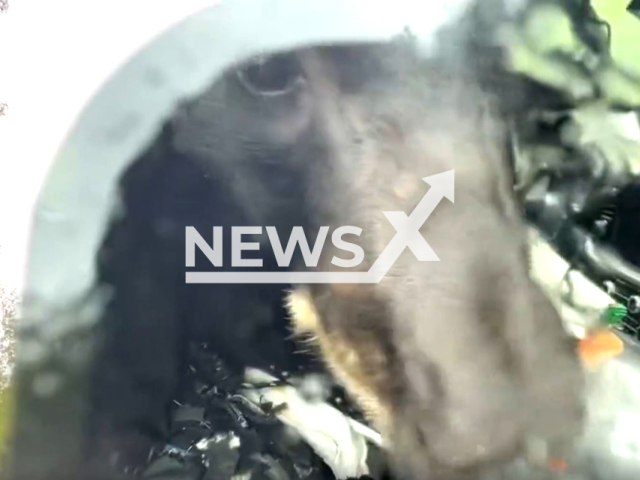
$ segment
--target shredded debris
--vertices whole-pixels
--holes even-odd
[[[242,480],[246,479],[303,480],[377,478],[382,471],[380,449],[382,443],[380,435],[361,421],[340,389],[315,374],[303,375],[287,380],[285,375],[249,368],[242,375],[232,370],[204,344],[193,348],[194,363],[188,366],[189,393],[184,400],[174,402],[170,440],[163,451],[154,458],[143,475],[144,479],[165,480]]]

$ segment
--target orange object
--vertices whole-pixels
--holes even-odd
[[[549,468],[554,472],[563,472],[567,470],[568,466],[567,462],[562,459],[556,459],[558,458],[554,459],[550,459],[548,463]]]
[[[580,341],[579,346],[580,357],[584,363],[590,366],[596,366],[601,364],[608,360],[617,356],[623,351],[624,347],[623,341],[619,337],[609,330],[600,330],[593,333]]]

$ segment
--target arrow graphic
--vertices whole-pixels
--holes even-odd
[[[380,282],[407,246],[409,247],[419,261],[441,261],[419,231],[441,200],[446,197],[449,201],[454,202],[454,169],[421,179],[431,186],[409,217],[403,211],[383,212],[395,229],[397,233],[378,258],[368,272],[375,279],[375,283]]]

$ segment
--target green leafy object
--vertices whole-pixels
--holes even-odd
[[[640,56],[638,53],[638,45],[640,45],[640,20],[631,12],[626,9],[631,0],[594,0],[592,5],[599,16],[611,26],[611,53],[614,61],[623,69],[632,75],[640,77]]]
[[[568,53],[572,53],[584,48],[575,34],[571,20],[566,13],[559,5],[547,4],[532,10],[523,25],[525,38],[532,48],[541,54],[550,53],[554,51]]]
[[[13,383],[0,387],[0,464],[7,452],[8,443],[12,435],[15,418],[15,391]]]

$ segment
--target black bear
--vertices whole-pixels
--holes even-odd
[[[530,436],[553,442],[571,440],[581,427],[581,369],[573,347],[550,303],[529,278],[526,229],[513,195],[509,163],[505,153],[504,98],[484,88],[471,64],[427,58],[412,43],[404,40],[387,44],[336,45],[273,53],[230,68],[204,95],[182,104],[154,142],[133,164],[121,181],[123,211],[113,221],[98,258],[100,281],[113,293],[102,318],[102,346],[95,365],[90,426],[92,453],[124,464],[144,462],[152,446],[166,438],[170,400],[178,398],[190,342],[206,342],[232,365],[288,370],[319,367],[313,361],[319,357],[388,440],[396,473],[413,478],[456,478],[520,454]],[[322,227],[356,226],[362,232],[352,241],[363,250],[362,261],[350,270],[367,271],[406,222],[414,236],[423,237],[441,260],[421,263],[409,247],[400,254],[381,283],[289,285],[269,284],[185,284],[185,227],[193,227],[207,240],[214,226],[223,226],[222,245],[231,245],[231,226],[275,226],[284,245],[294,226],[302,227],[307,239],[316,239]],[[261,251],[243,251],[244,258],[262,258],[264,270],[338,271],[331,258],[350,259],[327,242],[316,265],[308,267],[297,249],[289,266],[280,266],[264,232],[255,239]],[[454,170],[455,194],[447,189],[425,222],[415,225],[410,215],[431,189],[422,178]],[[297,352],[296,335],[311,334],[319,347],[309,358]],[[195,270],[213,270],[209,258],[197,251]],[[231,270],[232,251],[224,248],[222,270]]]

